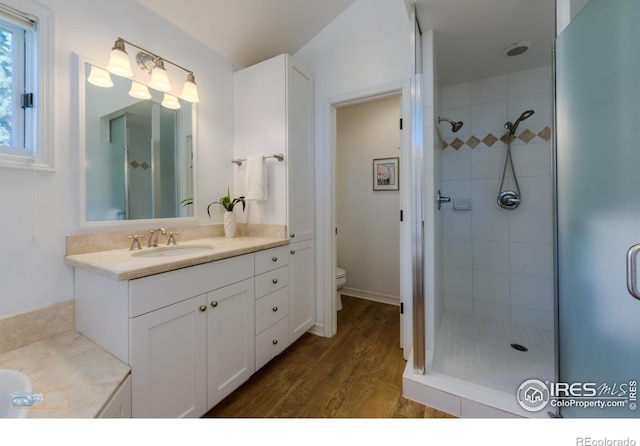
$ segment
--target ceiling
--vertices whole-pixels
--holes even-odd
[[[346,9],[355,0],[167,0],[137,0],[142,4],[206,45],[242,67],[246,67],[283,53],[293,54],[303,46]]]
[[[555,36],[555,0],[416,0],[416,11],[422,31],[434,30],[434,37],[437,65],[440,77],[440,84],[444,86],[545,65],[552,65],[551,44]],[[522,55],[513,57],[502,56],[502,51],[514,42],[533,42],[532,47]],[[411,0],[405,0],[406,3],[415,3]]]
[[[442,86],[551,64],[550,46],[555,34],[555,0],[404,0],[407,5],[416,3],[417,15],[423,31],[434,30],[437,64]],[[282,53],[293,54],[303,46],[348,7],[355,0],[137,0],[148,8],[240,66],[246,67]],[[519,57],[504,57],[501,51],[513,43],[523,41],[533,42],[533,47]]]

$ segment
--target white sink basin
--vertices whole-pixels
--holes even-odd
[[[26,375],[17,371],[5,369],[0,369],[0,418],[23,418],[27,416],[29,407],[33,404],[32,384],[30,378]]]
[[[213,250],[213,246],[203,245],[186,245],[184,246],[171,246],[154,248],[147,250],[137,251],[131,254],[132,256],[139,257],[150,257],[154,258],[159,257],[169,257],[187,255],[208,253]]]

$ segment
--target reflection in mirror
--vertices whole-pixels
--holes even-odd
[[[87,78],[91,70],[91,64],[84,63],[85,98],[85,159],[86,163],[85,180],[85,218],[87,222],[187,217],[193,216],[193,204],[182,206],[181,201],[194,196],[193,185],[193,104],[179,99],[180,109],[169,109],[162,106],[164,93],[150,89],[151,99],[140,99],[130,96],[131,80],[111,74],[114,86],[109,88],[99,87],[88,82]]]

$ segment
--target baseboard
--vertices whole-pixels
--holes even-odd
[[[324,326],[325,325],[316,323],[307,331],[308,333],[316,335],[322,337],[326,337],[324,333]]]
[[[388,295],[365,290],[361,290],[348,287],[345,287],[340,290],[340,294],[343,295],[358,298],[377,302],[387,304],[398,306],[400,305],[400,298],[397,296]]]

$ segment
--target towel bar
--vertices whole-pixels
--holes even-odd
[[[271,158],[275,158],[280,162],[284,160],[284,156],[281,152],[276,154],[263,156],[263,159]],[[246,161],[246,159],[234,159],[230,161],[241,167],[242,163]]]

